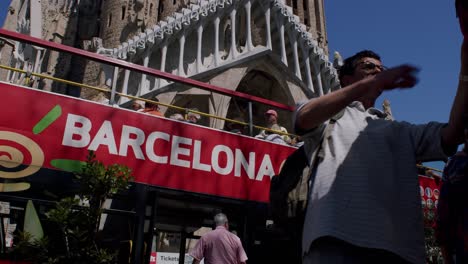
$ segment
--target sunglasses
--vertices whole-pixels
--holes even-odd
[[[366,61],[367,62],[362,62],[357,65],[361,65],[361,68],[364,70],[375,70],[377,68],[381,71],[383,71],[387,69],[388,68],[382,65],[379,65],[372,62]]]

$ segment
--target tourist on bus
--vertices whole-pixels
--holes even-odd
[[[145,103],[144,101],[138,100],[133,100],[131,106],[131,108],[132,110],[140,112],[143,111]]]
[[[416,68],[409,65],[403,65],[388,69],[383,66],[380,57],[372,51],[362,51],[347,59],[339,71],[339,75],[342,88],[317,98],[312,99],[298,107],[295,120],[296,133],[303,135],[306,149],[313,166],[303,234],[303,263],[425,263],[425,249],[420,199],[415,161],[443,160],[452,155],[463,141],[463,115],[468,112],[468,39],[463,42],[461,50],[461,59],[460,80],[448,124],[434,122],[418,125],[385,119],[385,113],[374,108],[375,102],[382,92],[400,88],[411,88],[417,83]],[[333,116],[332,129],[325,129]],[[321,136],[325,130],[327,135],[322,141]],[[342,112],[340,119],[333,118]]]
[[[207,233],[202,236],[190,253],[190,254],[194,259],[192,264],[198,264],[203,259],[205,264],[245,264],[248,259],[239,237],[229,231],[229,227],[228,220],[225,214],[219,213],[214,218],[216,229]]]
[[[143,113],[149,114],[152,115],[159,116],[163,117],[163,115],[159,110],[159,105],[156,103],[160,101],[156,97],[151,100],[154,102],[146,101],[145,103],[145,107],[142,112]]]
[[[201,116],[197,113],[189,111],[187,115],[187,122],[195,124],[200,120]],[[193,109],[191,110],[198,111],[198,109],[197,109]]]
[[[288,143],[288,145],[291,141],[290,137],[286,134],[288,133],[287,129],[283,127],[278,124],[278,115],[276,111],[272,109],[270,109],[266,111],[264,115],[266,123],[266,127],[269,129],[280,132],[281,133],[276,133],[266,130],[261,130],[259,134],[254,137],[262,139],[269,140],[273,138],[272,134],[276,134],[280,136],[284,142]]]
[[[234,117],[233,120],[238,121],[236,122],[230,122],[228,121],[226,125],[226,130],[233,133],[240,134],[247,134],[246,128],[248,127],[244,124],[241,124],[246,122],[244,120],[242,117]],[[238,122],[242,122],[240,123],[236,123]]]

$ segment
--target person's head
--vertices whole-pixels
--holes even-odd
[[[226,215],[222,213],[219,213],[215,215],[214,220],[216,226],[225,226],[223,227],[227,228],[229,227],[228,223],[228,219]]]
[[[245,129],[245,125],[243,124],[232,122],[228,122],[226,126],[227,130],[231,132],[239,134],[243,134]],[[242,117],[236,117],[232,119],[239,122],[245,122]]]
[[[191,123],[197,123],[198,121],[201,117],[199,114],[193,112],[189,112],[187,115],[187,121]],[[199,110],[193,109],[197,111]]]
[[[145,104],[143,101],[139,100],[134,100],[133,102],[132,100],[131,109],[132,109],[136,111],[144,108],[144,104]]]
[[[271,109],[270,109],[266,111],[264,115],[267,123],[270,126],[276,124],[277,124],[278,115],[276,111]]]
[[[349,85],[364,78],[368,76],[374,75],[382,71],[383,71],[384,67],[382,65],[380,56],[376,53],[370,50],[364,50],[357,53],[352,56],[345,59],[343,64],[339,70],[339,77],[340,83],[342,87]]]
[[[296,136],[291,139],[291,143],[290,144],[292,145],[301,144],[302,140],[303,141],[301,136]]]
[[[158,110],[159,108],[158,104],[156,103],[151,102],[147,101],[145,103],[145,109]],[[155,102],[159,102],[159,99],[155,97],[151,99],[151,100]]]
[[[339,78],[341,86],[344,87],[366,78],[370,76],[373,76],[385,70],[385,68],[382,64],[380,56],[376,53],[372,51],[368,50],[363,50],[348,58],[344,62],[343,66],[339,70]],[[370,94],[365,97],[358,99],[367,107],[374,106],[375,101],[380,94],[379,92],[374,94]]]

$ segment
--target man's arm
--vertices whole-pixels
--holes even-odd
[[[192,264],[199,264],[204,257],[204,246],[205,242],[204,241],[204,237],[202,236],[198,241],[195,246],[190,252],[189,254],[193,259]]]
[[[444,127],[442,131],[442,144],[446,152],[460,144],[464,142],[464,116],[468,114],[468,48],[468,44],[466,40],[464,40],[461,50],[461,59],[460,78],[457,91],[452,107],[448,124],[448,126]]]
[[[237,253],[238,263],[242,264],[246,264],[246,262],[248,259],[244,249],[243,248],[242,243],[238,237],[237,240],[238,245],[237,249]]]
[[[408,65],[403,65],[382,72],[374,76],[370,76],[338,90],[320,97],[308,101],[300,110],[297,114],[296,127],[304,131],[308,131],[316,127],[332,117],[352,102],[357,100],[365,95],[376,98],[385,90],[391,90],[397,88],[409,88],[414,86],[417,81],[413,74],[417,69]]]

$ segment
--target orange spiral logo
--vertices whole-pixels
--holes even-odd
[[[29,165],[25,168],[21,170],[17,171],[0,171],[0,177],[2,178],[13,179],[25,177],[30,175],[40,170],[44,162],[44,155],[43,151],[38,144],[29,138],[23,135],[17,133],[6,131],[0,131],[0,140],[12,141],[22,146],[30,153],[31,157],[31,161]],[[7,153],[0,155],[0,166],[7,168],[14,168],[23,165],[24,160],[24,156],[22,152],[16,148],[9,146],[4,145],[0,145],[0,152]]]

